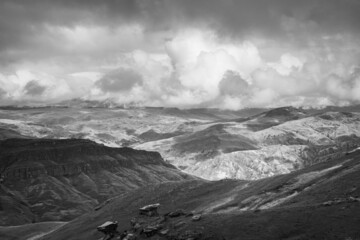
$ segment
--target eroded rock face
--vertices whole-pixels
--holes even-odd
[[[186,172],[210,180],[216,180],[230,178],[249,180],[254,180],[291,172],[317,163],[335,159],[360,146],[360,113],[330,112],[312,115],[294,108],[281,108],[268,111],[240,121],[212,122],[204,124],[200,127],[194,129],[193,133],[167,139],[144,143],[135,148],[159,151],[165,159]]]
[[[97,144],[88,140],[70,139],[62,140],[40,139],[9,139],[0,142],[0,167],[3,180],[0,197],[4,199],[13,199],[6,202],[20,202],[18,207],[4,209],[0,224],[16,224],[20,220],[13,218],[13,213],[24,215],[22,223],[41,220],[70,220],[92,209],[97,205],[111,197],[145,185],[159,183],[163,181],[177,181],[191,178],[163,160],[159,153],[136,150],[129,148],[112,148]]]

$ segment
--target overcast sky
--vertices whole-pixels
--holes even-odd
[[[235,109],[250,107],[346,105],[360,102],[360,1],[356,0],[184,0],[62,0],[0,0],[0,101],[2,105],[17,103],[50,103],[75,98],[101,100],[110,98],[119,102],[138,102],[148,106],[213,107]]]

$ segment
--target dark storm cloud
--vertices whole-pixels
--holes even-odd
[[[79,25],[90,26],[103,26],[110,27],[136,20],[140,11],[137,7],[136,1],[127,0],[115,1],[85,1],[80,0],[70,1],[61,1],[35,0],[31,1],[21,0],[2,0],[0,3],[0,60],[3,64],[16,62],[18,60],[24,58],[44,58],[49,55],[62,54],[57,51],[61,46],[61,42],[55,43],[51,42],[56,41],[49,31],[48,26],[70,27],[69,28]]]
[[[24,90],[25,94],[32,96],[34,96],[41,95],[46,89],[46,87],[41,85],[35,80],[31,80],[25,85]]]
[[[4,91],[1,87],[0,90],[0,98],[1,100],[4,96],[5,98],[6,92],[7,91]]]
[[[3,0],[0,4],[0,51],[17,46],[36,45],[36,36],[43,31],[46,24],[58,26],[91,25],[115,26],[130,22],[137,22],[145,26],[149,29],[164,29],[175,28],[179,25],[198,24],[207,24],[228,36],[240,36],[245,33],[259,33],[267,35],[284,37],[290,29],[284,29],[284,22],[294,19],[302,23],[318,25],[323,32],[336,32],[353,31],[360,32],[360,3],[355,0],[271,0],[226,0],[222,1],[214,0],[112,0],[105,1],[91,0],[54,1],[42,0]]]
[[[359,99],[360,82],[358,77],[353,79],[352,84],[344,86],[353,67],[359,66],[360,0],[105,0],[0,0],[0,84],[7,92],[8,98],[21,99],[23,95],[41,95],[46,87],[31,81],[23,88],[29,79],[38,79],[56,87],[46,89],[47,96],[67,97],[87,93],[91,96],[96,94],[124,92],[139,86],[135,90],[143,93],[143,98],[155,95],[161,104],[197,104],[222,99],[236,107],[235,100],[250,96],[248,92],[255,91],[254,104],[262,105],[276,102],[278,98],[295,94],[307,96],[310,91],[328,98],[328,92],[342,99]],[[105,72],[120,67],[124,68],[109,73],[93,84]],[[223,77],[224,72],[230,68],[235,72],[229,72]],[[288,87],[279,87],[279,82]]]
[[[219,90],[222,96],[223,95],[238,96],[244,94],[247,90],[249,86],[249,84],[243,79],[241,77],[238,73],[231,71],[227,71],[224,75],[223,79],[219,82]]]
[[[110,72],[97,81],[96,84],[103,92],[113,92],[126,91],[131,89],[135,84],[139,84],[142,83],[142,76],[137,73],[129,69],[118,69],[118,70]]]

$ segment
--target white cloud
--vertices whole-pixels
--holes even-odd
[[[121,102],[141,102],[147,105],[155,105],[189,107],[205,106],[235,109],[245,107],[261,107],[292,104],[297,106],[313,104],[322,105],[326,103],[341,104],[360,101],[360,79],[355,70],[359,63],[359,53],[354,50],[358,44],[351,39],[342,36],[330,37],[307,36],[314,42],[313,47],[281,46],[282,42],[277,43],[254,37],[241,39],[225,38],[206,27],[181,28],[153,33],[145,32],[142,26],[135,24],[128,24],[113,28],[82,25],[71,27],[47,26],[47,32],[39,37],[46,46],[53,51],[52,57],[31,61],[26,60],[15,63],[9,68],[0,68],[1,97],[11,101],[37,101],[52,102],[69,98],[81,97],[93,99],[113,98]],[[136,78],[122,74],[121,78],[114,78],[101,87],[98,80],[124,69],[140,77]],[[40,86],[38,90],[42,94],[26,94],[25,87],[32,80],[35,86]],[[346,48],[336,45],[331,40],[348,44]],[[271,61],[266,58],[268,52],[273,52]],[[232,75],[228,80],[226,76],[230,71]],[[303,30],[308,27],[304,24]]]

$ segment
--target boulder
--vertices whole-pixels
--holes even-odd
[[[157,204],[153,204],[145,206],[141,208],[139,208],[139,214],[142,215],[153,217],[151,216],[157,216],[159,215],[157,211],[158,207],[159,209],[160,204],[158,202]]]
[[[162,225],[158,224],[156,225],[152,225],[146,226],[146,227],[142,229],[141,234],[144,234],[146,237],[150,237],[154,235],[161,229],[162,229]]]
[[[106,236],[110,236],[110,238],[114,236],[117,232],[118,223],[116,220],[115,222],[111,221],[106,221],[106,222],[99,226],[97,228],[98,231],[103,233]]]
[[[127,234],[122,240],[136,240],[137,238],[135,237],[137,236],[131,233]]]
[[[160,231],[159,234],[163,236],[165,236],[169,233],[169,229],[164,229]]]
[[[199,221],[201,219],[202,215],[201,214],[197,214],[192,217],[192,221]]]
[[[172,218],[186,215],[186,214],[183,210],[179,209],[173,212],[168,213],[167,216]]]

